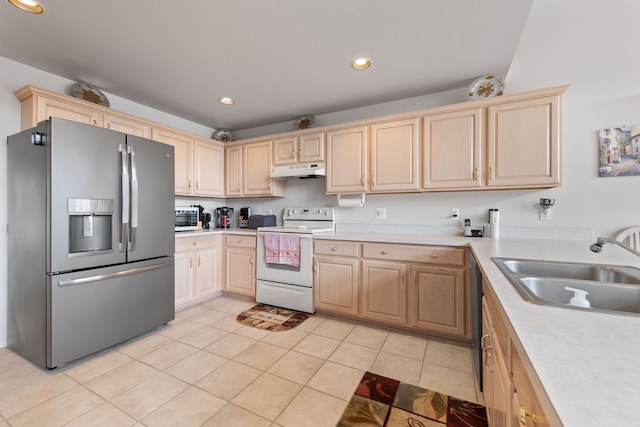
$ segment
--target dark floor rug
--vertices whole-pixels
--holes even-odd
[[[311,315],[291,310],[263,304],[257,304],[251,308],[240,313],[237,317],[237,321],[244,325],[266,330],[275,331],[283,331],[288,330],[297,326],[307,319]]]
[[[336,426],[341,427],[484,427],[488,426],[485,407],[477,404],[452,397],[447,395],[408,384],[376,374],[366,372]]]

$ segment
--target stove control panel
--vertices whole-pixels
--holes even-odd
[[[283,212],[283,220],[312,220],[333,221],[334,217],[334,207],[312,207],[310,208],[285,208]]]

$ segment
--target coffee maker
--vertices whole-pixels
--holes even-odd
[[[234,209],[227,207],[220,207],[215,209],[216,217],[216,228],[231,228],[231,217],[233,214]]]
[[[238,227],[241,228],[248,228],[249,226],[249,219],[251,215],[251,209],[248,207],[241,207],[240,210],[238,217]]]

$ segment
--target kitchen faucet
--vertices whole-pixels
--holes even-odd
[[[591,245],[590,250],[596,253],[600,253],[602,251],[604,244],[609,243],[620,247],[630,252],[639,257],[640,257],[640,252],[632,248],[617,240],[607,238],[599,237],[596,242]]]

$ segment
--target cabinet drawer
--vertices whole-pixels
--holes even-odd
[[[209,236],[181,237],[175,239],[175,252],[190,251],[188,250],[198,249],[215,246],[216,240],[220,239],[220,236],[211,235]]]
[[[508,327],[502,313],[502,309],[498,307],[498,303],[492,290],[484,289],[484,299],[486,303],[486,308],[499,343],[500,345],[500,349],[505,356],[505,360],[509,360],[508,356],[509,354],[509,338]],[[485,277],[483,280],[487,280]]]
[[[226,235],[226,243],[227,247],[251,248],[256,248],[256,237],[247,235]]]
[[[322,241],[316,240],[314,243],[314,253],[320,255],[348,256],[349,257],[359,257],[360,253],[360,243],[351,241],[336,241],[326,240]]]
[[[425,264],[449,265],[464,266],[464,249],[436,246],[403,245],[385,244],[363,243],[363,258],[375,259],[392,260]]]

